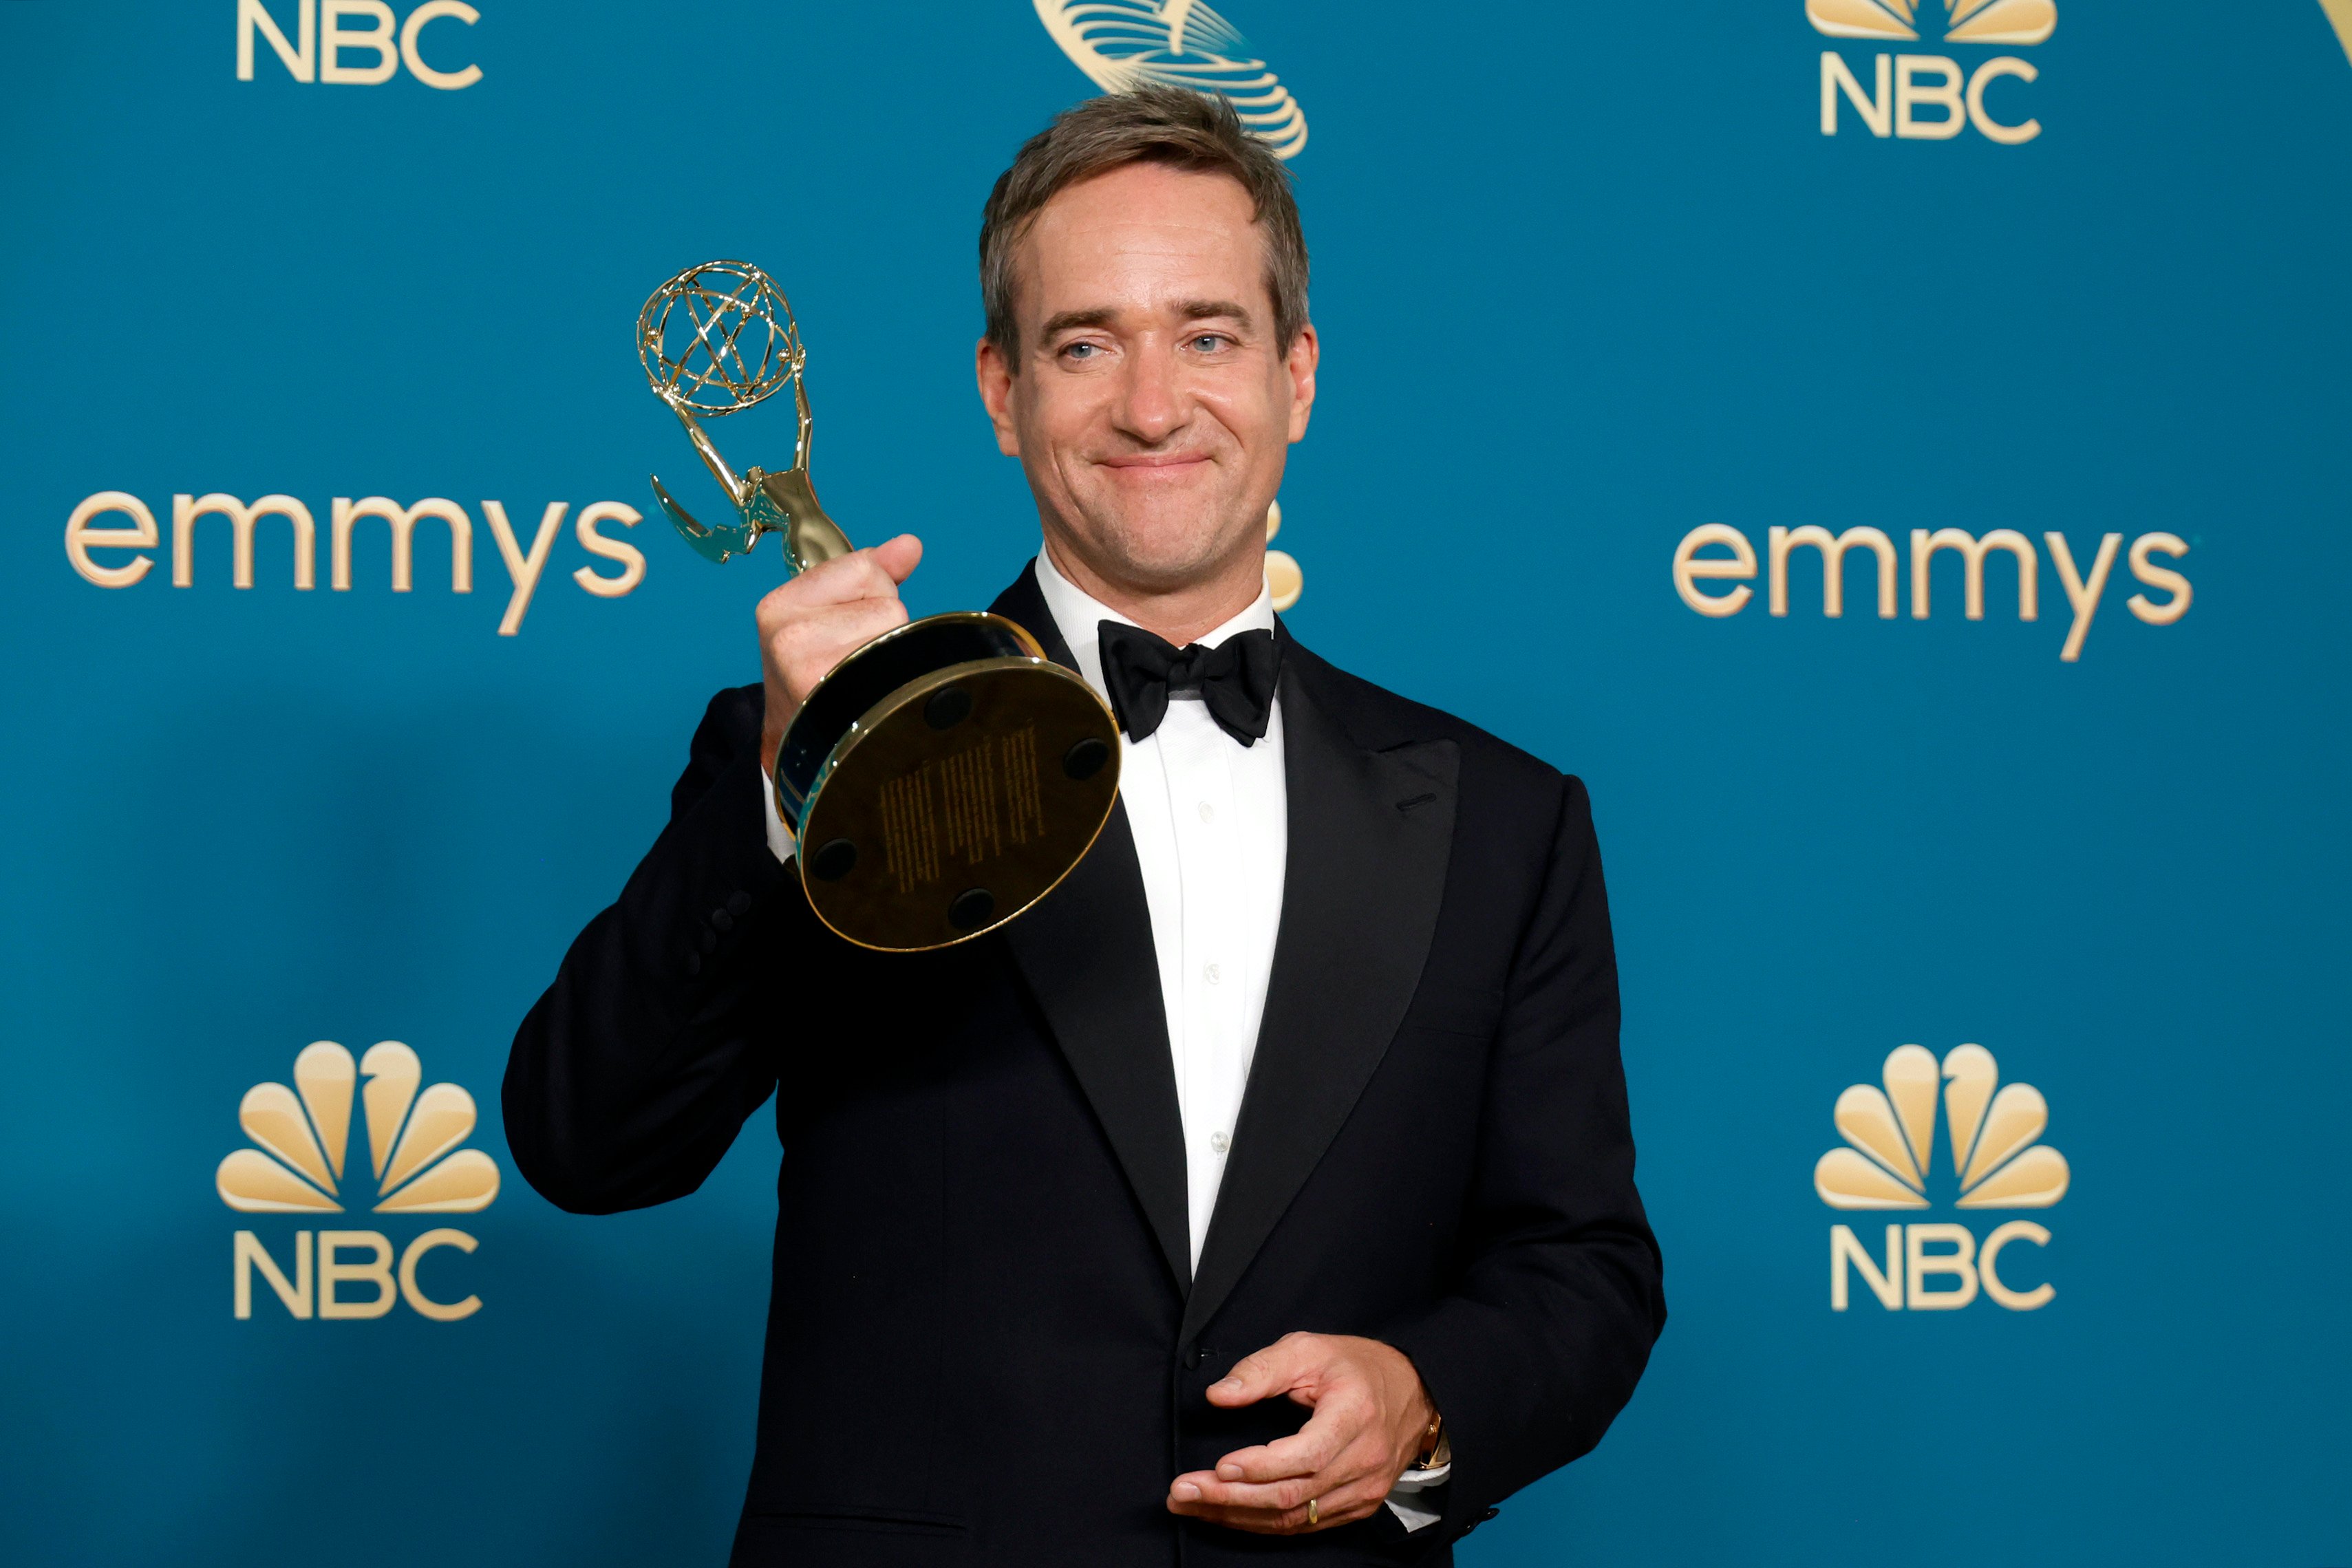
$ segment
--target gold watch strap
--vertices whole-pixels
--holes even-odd
[[[1450,1438],[1444,1431],[1443,1415],[1434,1415],[1423,1435],[1423,1451],[1412,1469],[1418,1470],[1428,1470],[1443,1468],[1451,1462]]]

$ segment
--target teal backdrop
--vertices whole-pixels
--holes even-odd
[[[1282,488],[1299,637],[1348,669],[1467,716],[1590,782],[1613,887],[1642,1182],[1664,1248],[1673,1317],[1642,1390],[1597,1453],[1508,1502],[1464,1563],[2339,1563],[2352,1559],[2352,1350],[2347,1301],[2347,588],[2334,575],[2352,526],[2352,60],[2316,0],[2067,0],[2043,42],[1948,39],[1942,0],[1877,7],[1879,37],[1822,33],[1799,0],[1562,5],[1230,1],[1312,129],[1293,162],[1314,255],[1322,397]],[[1019,141],[1094,88],[1023,0],[888,6],[772,0],[485,0],[430,16],[413,37],[431,87],[388,46],[340,51],[362,81],[299,80],[258,29],[241,80],[236,0],[0,2],[0,1558],[29,1564],[717,1564],[748,1472],[779,1148],[762,1115],[697,1196],[622,1218],[561,1215],[513,1173],[495,1108],[509,1039],[568,943],[649,844],[707,695],[757,676],[750,612],[779,562],[707,566],[663,531],[647,472],[711,497],[634,360],[629,329],[650,287],[691,261],[744,255],[784,282],[806,336],[822,494],[856,538],[919,531],[919,612],[983,604],[1035,549],[1034,512],[971,391],[978,209]],[[215,1186],[247,1097],[314,1041],[401,1041],[482,1110],[467,1139],[505,1177],[475,1212],[377,1212],[356,1115],[336,1213],[238,1212]],[[1813,1184],[1842,1094],[1905,1045],[1980,1045],[2042,1097],[2071,1183],[2054,1206],[1960,1207],[1944,1131],[1911,1209],[1833,1208]],[[394,593],[385,524],[356,526],[346,590],[331,582],[334,498],[454,499],[470,526],[472,591],[453,592],[449,527],[417,523],[413,591]],[[1994,1273],[1895,1270],[1892,1308],[1848,1255],[1849,1304],[1832,1307],[1835,1226],[1883,1269],[1885,1225],[1966,1226],[1970,1248],[2021,1219]],[[173,585],[174,497],[292,497],[312,517],[315,587],[298,589],[294,526],[262,516],[241,590],[226,517],[195,520],[185,587]],[[1896,614],[1882,619],[1869,541],[1846,556],[1843,615],[1826,616],[1819,554],[1797,549],[1771,613],[1772,528],[1880,529],[1893,549]],[[2011,531],[2035,562],[2039,616],[2021,620],[2018,550],[1994,546],[1970,620],[1958,550],[1937,550],[1918,615],[1912,530]],[[334,1300],[382,1314],[330,1319],[297,1260],[338,1224],[411,1261],[406,1291],[362,1241]],[[2120,541],[2080,654],[2053,532],[2086,574],[2106,534]],[[572,525],[604,500],[648,514],[598,556]],[[502,636],[548,505],[564,504],[518,626]],[[783,427],[751,414],[724,434],[739,464]],[[253,0],[298,51],[298,0]]]

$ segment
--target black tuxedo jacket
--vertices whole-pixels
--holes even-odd
[[[1062,887],[999,933],[932,955],[875,955],[830,936],[767,847],[760,803],[761,687],[719,693],[696,735],[669,822],[615,903],[587,926],[517,1035],[502,1095],[515,1163],[540,1193],[575,1213],[636,1208],[691,1194],[772,1092],[784,1153],[756,1456],[732,1560],[741,1565],[1224,1564],[1271,1554],[1323,1563],[1450,1563],[1452,1546],[1504,1497],[1591,1449],[1630,1396],[1664,1318],[1659,1255],[1635,1190],[1611,931],[1587,797],[1579,782],[1464,723],[1346,675],[1279,632],[1289,825],[1284,908],[1255,1063],[1197,1277],[1189,1265],[1185,1157],[1146,897],[1123,810]],[[1307,1413],[1285,1400],[1223,1413],[1203,1394],[1240,1357],[1297,1330],[1376,1336],[1410,1355],[1447,1423],[1454,1461],[1441,1522],[1409,1536],[1391,1514],[1300,1538],[1254,1537],[1167,1513],[1172,1476],[1297,1429]],[[1027,572],[994,606],[1072,662]]]

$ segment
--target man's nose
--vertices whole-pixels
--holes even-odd
[[[1114,414],[1121,432],[1144,444],[1155,445],[1184,425],[1186,402],[1173,345],[1148,340],[1136,345],[1126,362],[1121,396]]]

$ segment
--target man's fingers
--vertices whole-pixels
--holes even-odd
[[[1329,1386],[1317,1391],[1311,1416],[1297,1432],[1271,1443],[1229,1454],[1219,1460],[1215,1472],[1223,1479],[1262,1481],[1294,1476],[1311,1476],[1327,1468],[1370,1427],[1370,1414],[1359,1389],[1341,1378]]]
[[[1387,1374],[1381,1360],[1393,1361],[1412,1383],[1411,1364],[1390,1347],[1337,1337],[1296,1333],[1244,1359],[1207,1393],[1212,1403],[1231,1407],[1285,1394],[1314,1412],[1304,1427],[1291,1437],[1224,1455],[1213,1471],[1181,1474],[1171,1485],[1167,1504],[1170,1511],[1256,1533],[1290,1534],[1350,1522],[1377,1512],[1402,1465],[1392,1391],[1399,1379]],[[1306,1508],[1315,1504],[1316,1523],[1307,1522]],[[1417,1429],[1417,1418],[1408,1407],[1404,1419]]]
[[[872,639],[905,622],[906,612],[894,601],[866,601],[788,622],[771,633],[770,643],[789,684],[803,694],[834,668],[845,656]]]
[[[1349,1437],[1361,1427],[1328,1409],[1322,1409],[1297,1433],[1268,1444],[1230,1453],[1219,1460],[1214,1472],[1221,1480],[1263,1482],[1295,1477],[1313,1477],[1332,1465],[1345,1448]]]
[[[1206,1473],[1197,1472],[1176,1479],[1166,1504],[1171,1511],[1261,1533],[1294,1533],[1350,1522],[1375,1513],[1388,1488],[1365,1476],[1349,1481],[1331,1477],[1286,1481],[1265,1488],[1227,1484]],[[1310,1526],[1305,1508],[1309,1498],[1316,1502],[1316,1522]]]
[[[816,649],[827,650],[835,660],[882,632],[903,623],[909,618],[903,603],[894,598],[862,599],[819,607],[783,621],[770,631],[769,637],[778,649],[794,652]]]
[[[1328,1496],[1366,1482],[1393,1480],[1382,1473],[1388,1461],[1378,1444],[1363,1440],[1360,1431],[1335,1441],[1326,1433],[1308,1442],[1305,1432],[1275,1444],[1237,1451],[1222,1458],[1213,1472],[1192,1472],[1177,1479],[1193,1485],[1206,1500],[1225,1505],[1281,1509],[1302,1506],[1307,1498]]]
[[[833,606],[789,620],[769,632],[765,656],[772,687],[779,690],[779,699],[794,707],[853,651],[908,620],[905,607],[896,600],[867,599]]]
[[[901,534],[874,548],[871,553],[876,562],[896,585],[903,583],[919,563],[923,551],[920,540],[911,534]]]
[[[881,547],[859,550],[812,567],[770,594],[768,602],[809,607],[870,598],[896,598],[898,586],[914,569],[921,554],[920,543],[910,535],[901,535]]]
[[[1171,1511],[1230,1529],[1261,1535],[1284,1536],[1318,1532],[1352,1524],[1379,1511],[1377,1503],[1358,1503],[1343,1509],[1327,1508],[1318,1503],[1316,1519],[1312,1523],[1303,1509],[1274,1514],[1261,1511],[1218,1509],[1201,1504],[1170,1505]]]
[[[1310,1498],[1319,1500],[1326,1511],[1349,1500],[1371,1496],[1376,1490],[1384,1494],[1388,1479],[1359,1466],[1341,1466],[1310,1475],[1289,1477],[1267,1482],[1235,1481],[1207,1472],[1194,1472],[1180,1477],[1171,1488],[1171,1497],[1181,1497],[1184,1488],[1190,1487],[1201,1501],[1211,1506],[1276,1511],[1302,1508]]]
[[[1265,1445],[1232,1452],[1219,1459],[1213,1475],[1220,1481],[1265,1483],[1294,1478],[1313,1477],[1324,1468],[1320,1458],[1294,1449],[1286,1453],[1277,1452],[1276,1445]]]
[[[1303,1507],[1308,1499],[1338,1494],[1342,1484],[1334,1479],[1319,1477],[1297,1477],[1267,1483],[1235,1482],[1212,1475],[1197,1473],[1180,1478],[1171,1495],[1181,1496],[1183,1487],[1190,1486],[1202,1502],[1215,1507],[1276,1512]]]
[[[1212,1404],[1227,1406],[1244,1406],[1289,1392],[1321,1364],[1323,1358],[1318,1336],[1296,1333],[1240,1360],[1224,1377],[1206,1391]]]

